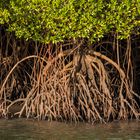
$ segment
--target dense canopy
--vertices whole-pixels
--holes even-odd
[[[118,37],[122,39],[128,37],[132,33],[137,33],[140,23],[140,0],[81,0],[0,0],[0,25],[6,24],[8,31],[15,32],[16,36],[20,38],[25,38],[26,40],[31,39],[35,41],[38,41],[46,43],[63,41],[70,38],[87,38],[91,41],[102,38],[105,34],[112,33],[118,33]]]

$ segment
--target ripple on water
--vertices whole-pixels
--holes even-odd
[[[107,124],[103,124],[93,125],[83,123],[73,124],[69,124],[56,122],[38,121],[29,120],[21,119],[17,119],[13,120],[1,120],[0,123],[0,140],[140,140],[140,122],[134,122],[136,121],[128,122],[119,122],[121,123],[116,122]]]

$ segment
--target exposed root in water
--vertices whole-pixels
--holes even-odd
[[[7,75],[1,87],[0,93],[1,101],[0,108],[0,112],[2,116],[6,116],[11,108],[15,105],[20,105],[21,109],[12,113],[20,117],[24,115],[28,118],[32,117],[39,119],[56,120],[65,121],[65,120],[78,122],[76,121],[99,122],[106,122],[111,120],[120,119],[125,119],[134,118],[139,119],[140,115],[139,106],[135,99],[136,96],[139,97],[136,93],[133,92],[132,86],[131,79],[129,79],[129,74],[131,62],[129,60],[127,72],[123,70],[120,65],[108,57],[98,52],[91,50],[81,49],[80,45],[73,49],[67,49],[66,51],[61,48],[55,51],[55,53],[50,52],[49,57],[46,58],[45,51],[43,54],[45,55],[40,54],[26,57],[16,63]],[[8,91],[14,87],[11,82],[10,89],[6,89],[8,81],[18,66],[25,61],[29,61],[29,59],[34,59],[34,64],[30,67],[32,67],[32,73],[27,73],[30,80],[30,87],[28,87],[27,94],[26,96],[21,96],[17,99],[13,101],[10,100]],[[24,84],[28,86],[28,83]]]

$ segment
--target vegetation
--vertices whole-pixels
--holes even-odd
[[[6,117],[16,115],[20,117],[25,115],[27,118],[31,117],[39,119],[77,121],[99,122],[109,121],[117,119],[121,119],[140,118],[140,95],[134,90],[136,85],[135,80],[138,68],[132,55],[136,55],[135,50],[137,50],[139,42],[138,38],[140,29],[140,0],[121,0],[123,1],[115,0],[67,0],[6,0],[0,2],[0,58],[1,64],[0,75],[0,96],[1,100],[0,107],[0,113],[2,117]],[[18,110],[11,110],[18,105]]]

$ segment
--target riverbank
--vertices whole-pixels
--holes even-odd
[[[99,0],[101,1],[83,0],[80,2],[73,0],[56,0],[51,2],[40,0],[30,0],[32,1],[22,0],[19,4],[18,0],[12,0],[12,2],[6,3],[2,1],[0,3],[0,32],[0,102],[0,116],[5,118],[9,116],[12,117],[16,116],[18,117],[35,118],[39,120],[78,122],[100,123],[118,120],[140,119],[140,56],[139,58],[140,51],[139,47],[140,41],[140,24],[139,20],[140,14],[140,7],[139,0],[131,1],[120,1],[116,0],[110,1]],[[20,106],[20,109],[14,107],[16,104]]]

